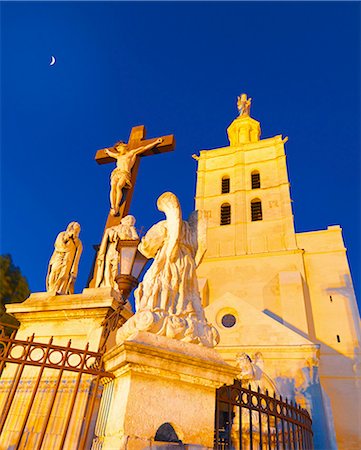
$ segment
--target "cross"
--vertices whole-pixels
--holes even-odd
[[[119,214],[115,216],[109,213],[108,216],[104,232],[111,227],[120,224],[122,218],[129,213],[130,205],[134,190],[140,159],[141,157],[173,151],[175,147],[175,140],[173,135],[161,136],[162,142],[156,145],[157,146],[147,150],[141,154],[137,155],[134,163],[131,169],[131,178],[130,176],[131,187],[127,188],[123,187],[123,194],[119,210]],[[159,138],[145,139],[146,132],[144,124],[132,128],[127,145],[127,152],[143,146],[146,146],[155,142]],[[106,164],[116,162],[116,159],[107,154],[106,150],[113,150],[111,149],[102,149],[97,151],[95,158],[98,164]],[[92,272],[89,278],[90,282],[89,285],[90,287],[94,286],[97,268],[94,260]]]
[[[172,151],[175,147],[175,140],[173,135],[161,136],[162,142],[155,147],[142,153],[136,157],[136,160],[131,170],[131,183],[132,187],[123,190],[123,197],[121,202],[119,215],[115,216],[109,214],[105,228],[108,228],[115,225],[118,225],[123,217],[128,214],[133,193],[140,161],[140,157],[152,155]],[[158,138],[149,139],[145,139],[146,132],[145,127],[143,125],[132,128],[127,146],[127,150],[130,151],[141,146],[146,146],[155,142]],[[112,157],[106,153],[106,149],[102,149],[97,151],[95,158],[98,164],[105,164],[117,161]]]

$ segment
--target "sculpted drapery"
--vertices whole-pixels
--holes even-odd
[[[122,219],[120,224],[109,228],[105,232],[98,252],[97,261],[98,268],[95,287],[110,287],[117,289],[115,278],[118,273],[119,255],[117,248],[119,240],[135,240],[139,239],[135,226],[135,220],[134,216],[128,215]]]
[[[196,275],[196,263],[198,244],[197,221],[194,214],[191,220],[187,222],[182,220],[179,202],[176,196],[168,191],[158,198],[157,207],[166,214],[166,219],[153,226],[143,238],[137,249],[148,258],[155,258],[135,293],[136,307],[137,311],[118,332],[117,341],[125,339],[138,331],[148,331],[161,335],[189,342],[202,344],[211,347],[215,345],[218,338],[217,332],[206,320],[201,302]]]
[[[46,287],[48,292],[54,291],[58,294],[73,294],[75,281],[77,276],[79,260],[82,252],[82,244],[79,238],[80,226],[78,222],[71,222],[68,226],[66,230],[58,234],[54,246],[54,251],[49,262],[48,271],[46,281]]]

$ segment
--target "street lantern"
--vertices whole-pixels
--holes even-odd
[[[109,346],[108,339],[112,332],[116,331],[124,322],[124,318],[122,316],[125,305],[131,292],[139,283],[139,278],[143,271],[148,260],[146,257],[139,252],[138,247],[140,240],[119,240],[117,246],[117,250],[119,254],[118,275],[114,278],[117,284],[121,295],[121,300],[115,310],[108,314],[102,323],[103,329],[102,336],[99,348],[102,352]]]
[[[119,258],[118,275],[114,278],[125,303],[132,290],[138,285],[140,276],[148,260],[146,257],[139,252],[138,247],[140,240],[119,240],[117,247],[117,250],[119,254]]]

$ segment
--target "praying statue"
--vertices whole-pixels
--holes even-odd
[[[247,99],[247,94],[244,93],[237,97],[237,106],[239,113],[240,116],[249,116],[250,114],[250,110],[252,98]]]
[[[192,343],[213,347],[218,343],[219,337],[215,328],[207,322],[201,302],[196,273],[196,261],[200,261],[201,257],[204,252],[203,248],[198,241],[199,237],[203,238],[202,231],[198,232],[202,225],[202,220],[195,211],[187,222],[183,220],[180,205],[177,197],[173,193],[167,192],[158,197],[157,208],[165,213],[166,219],[157,223],[148,231],[139,244],[138,249],[145,257],[155,259],[135,292],[136,312],[117,332],[117,343],[135,334],[139,331],[146,331],[160,335]]]
[[[97,263],[98,267],[95,285],[95,287],[111,287],[117,290],[117,286],[115,282],[115,278],[118,274],[119,254],[117,247],[119,240],[138,240],[139,238],[138,234],[135,228],[135,218],[131,215],[127,215],[122,219],[120,224],[109,228],[105,231],[99,250],[97,258]]]
[[[54,292],[59,295],[70,294],[74,294],[74,286],[77,275],[79,261],[82,251],[82,244],[79,238],[79,234],[81,229],[78,222],[71,222],[68,226],[66,230],[58,234],[54,246],[54,251],[49,262],[46,280],[46,288],[48,292]]]
[[[119,209],[123,194],[123,188],[128,189],[132,187],[131,178],[131,171],[135,163],[137,156],[155,147],[164,141],[162,138],[158,138],[152,144],[145,145],[129,150],[128,145],[122,141],[117,142],[114,147],[105,149],[105,152],[111,157],[116,159],[117,167],[111,172],[111,187],[110,194],[111,214],[115,216],[119,215]]]

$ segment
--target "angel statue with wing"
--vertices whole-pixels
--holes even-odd
[[[166,219],[155,224],[142,239],[138,247],[139,251],[148,258],[155,259],[135,292],[136,308],[137,312],[118,330],[117,341],[120,342],[140,331],[146,331],[160,335],[188,342],[214,347],[219,339],[216,329],[207,322],[201,302],[196,274],[196,268],[204,254],[205,228],[204,219],[199,218],[197,212],[193,213],[188,221],[182,220],[182,213],[178,199],[173,193],[167,192],[158,197],[157,208],[166,214]]]

